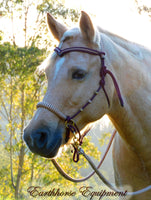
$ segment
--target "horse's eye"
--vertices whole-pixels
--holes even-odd
[[[72,73],[72,79],[75,79],[80,80],[84,79],[87,73],[83,70],[79,69],[75,71]]]

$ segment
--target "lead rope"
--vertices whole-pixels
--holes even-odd
[[[106,186],[107,186],[114,191],[119,193],[124,192],[119,190],[116,188],[117,187],[113,185],[102,175],[93,162],[90,158],[84,151],[80,146],[79,148],[79,153],[84,156],[87,161],[88,161],[92,168],[98,176]],[[133,196],[141,194],[145,192],[146,192],[151,189],[151,185],[148,186],[140,190],[133,192],[129,192],[125,191],[127,192],[126,195],[129,196]]]
[[[60,166],[55,159],[53,159],[51,160],[53,164],[57,170],[63,177],[72,182],[78,183],[79,182],[83,182],[89,179],[90,178],[96,173],[100,179],[101,179],[104,184],[112,190],[119,193],[124,192],[117,188],[106,179],[99,170],[104,160],[105,159],[110,148],[117,131],[115,129],[111,137],[105,152],[98,166],[96,167],[92,160],[90,158],[84,151],[81,146],[78,146],[77,148],[78,153],[84,156],[84,157],[88,162],[92,168],[93,170],[89,175],[83,178],[79,179],[75,179],[70,176],[65,172],[64,171]],[[140,190],[133,192],[129,192],[125,191],[127,196],[133,196],[141,194],[150,190],[151,189],[151,185],[148,186]]]
[[[55,159],[53,159],[51,160],[53,164],[57,170],[63,177],[72,182],[77,182],[75,183],[82,182],[83,182],[89,179],[90,178],[96,173],[94,169],[93,170],[89,175],[83,178],[79,179],[75,179],[68,175],[61,167]],[[107,146],[105,153],[104,152],[103,156],[100,161],[97,167],[95,168],[99,169],[103,163],[104,159],[105,159],[110,148],[114,138],[117,132],[115,129],[114,131]],[[79,153],[81,153],[80,151]]]

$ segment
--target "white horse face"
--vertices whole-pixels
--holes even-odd
[[[53,105],[67,116],[71,116],[77,112],[90,98],[99,86],[101,62],[99,56],[76,52],[71,52],[61,57],[58,56],[54,53],[48,62],[45,70],[48,81],[48,88],[43,101]],[[24,138],[31,151],[40,155],[51,158],[57,155],[59,147],[67,143],[64,121],[59,118],[54,114],[43,108],[38,108],[37,112],[27,127],[24,132]],[[87,14],[83,13],[80,20],[80,29],[78,28],[68,30],[62,25],[56,21],[53,17],[48,14],[48,24],[55,38],[57,38],[60,42],[59,48],[63,49],[71,47],[88,47],[94,49],[99,49],[100,47],[99,37],[94,29],[91,21]],[[84,128],[89,122],[95,121],[108,112],[108,105],[104,94],[102,90],[90,105],[74,119],[80,130]],[[106,78],[106,84],[105,86],[111,100],[113,93],[113,87],[108,82],[108,78]],[[69,138],[73,138],[71,134]]]

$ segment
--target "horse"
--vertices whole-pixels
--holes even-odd
[[[151,51],[140,45],[126,40],[112,33],[94,25],[91,19],[87,13],[82,11],[78,27],[68,29],[65,25],[57,21],[51,14],[47,13],[47,18],[48,26],[54,38],[58,40],[59,46],[52,55],[47,58],[41,66],[41,70],[44,70],[48,81],[48,85],[46,93],[43,99],[43,105],[39,106],[34,116],[24,130],[24,139],[27,145],[32,152],[47,158],[53,158],[57,156],[63,146],[70,144],[73,139],[74,135],[71,131],[66,132],[66,127],[64,122],[65,116],[74,116],[74,121],[77,125],[79,131],[83,130],[90,124],[101,118],[106,114],[113,124],[118,132],[115,137],[112,152],[115,180],[116,185],[120,187],[129,188],[133,191],[141,189],[151,184],[151,108]],[[104,61],[109,73],[103,78],[102,90],[96,91],[100,82],[100,66]],[[131,197],[132,200],[150,200],[151,196],[151,190],[147,192]],[[89,100],[89,104],[84,110],[80,109],[91,96],[94,92],[97,96],[93,100],[93,102]],[[105,53],[99,53],[100,51]]]

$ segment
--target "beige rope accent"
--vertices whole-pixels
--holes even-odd
[[[66,115],[65,115],[60,111],[58,111],[60,110],[56,108],[51,104],[49,104],[45,102],[40,102],[37,104],[37,108],[40,108],[41,107],[46,109],[50,111],[51,112],[52,112],[60,118],[64,120],[66,120]]]

